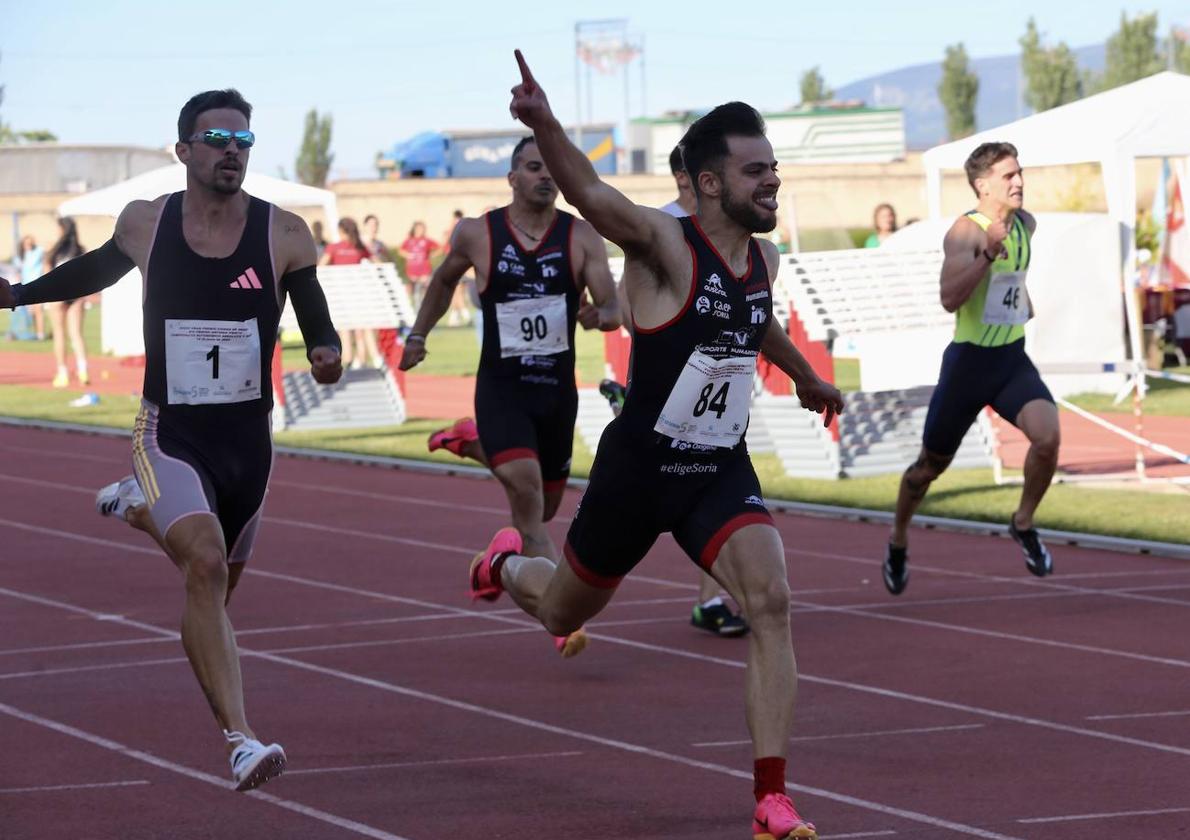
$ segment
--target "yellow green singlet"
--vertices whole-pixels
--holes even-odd
[[[1019,215],[1014,214],[1011,230],[1002,245],[1007,254],[989,265],[987,272],[968,299],[957,309],[954,342],[972,344],[985,347],[1003,346],[1024,339],[1024,326],[1011,324],[990,324],[983,322],[990,279],[993,273],[1025,271],[1028,267],[1031,255],[1030,235]],[[965,215],[986,231],[993,221],[979,211],[973,210]]]

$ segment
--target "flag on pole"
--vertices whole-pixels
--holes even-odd
[[[1168,203],[1166,217],[1166,241],[1163,256],[1163,271],[1167,284],[1172,288],[1190,288],[1190,225],[1187,225],[1182,177],[1186,171],[1186,167],[1184,163],[1174,167],[1171,177],[1167,197]]]

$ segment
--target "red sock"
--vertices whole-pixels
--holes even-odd
[[[754,795],[758,803],[768,794],[778,793],[785,794],[785,781],[786,759],[779,757],[767,757],[754,760]]]

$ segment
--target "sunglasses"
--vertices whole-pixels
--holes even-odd
[[[191,137],[188,142],[200,141],[206,145],[219,149],[226,148],[234,139],[237,149],[244,149],[251,148],[255,142],[255,136],[253,132],[248,130],[233,131],[228,129],[218,128],[212,128],[196,134]]]

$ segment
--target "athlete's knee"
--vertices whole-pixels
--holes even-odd
[[[226,555],[221,548],[211,545],[200,545],[187,548],[180,558],[185,573],[187,590],[198,592],[217,593],[222,596],[227,592],[229,577]]]
[[[1036,431],[1030,436],[1030,445],[1033,452],[1036,456],[1047,461],[1056,461],[1059,453],[1061,439],[1060,430],[1056,425],[1054,427]]]
[[[755,626],[774,625],[788,625],[791,599],[789,585],[784,575],[774,573],[766,577],[760,577],[743,582],[743,605],[749,621]]]

